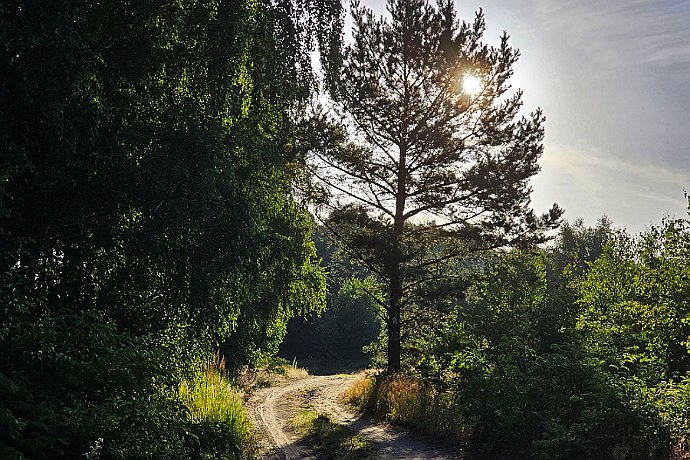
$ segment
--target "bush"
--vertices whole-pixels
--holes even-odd
[[[240,399],[227,380],[210,371],[178,393],[175,377],[166,369],[167,357],[145,337],[134,337],[122,332],[100,312],[49,311],[42,302],[29,299],[24,293],[22,278],[9,271],[0,278],[0,298],[8,321],[0,326],[0,458],[25,459],[69,459],[82,457],[87,453],[102,459],[196,458],[203,454],[237,458],[247,436],[247,425]]]
[[[0,421],[0,443],[3,453],[18,458],[77,458],[89,451],[96,439],[103,438],[102,449],[103,458],[149,458],[157,453],[183,451],[183,408],[165,389],[166,385],[153,386],[154,375],[164,381],[166,376],[155,353],[151,351],[146,340],[118,333],[114,325],[95,312],[86,311],[78,313],[51,314],[44,312],[35,319],[16,320],[3,330],[0,346],[3,350],[0,377],[0,403],[2,414]]]

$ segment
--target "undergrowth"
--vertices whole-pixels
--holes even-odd
[[[194,380],[182,382],[179,388],[179,394],[188,411],[191,431],[190,440],[196,455],[201,458],[214,458],[230,456],[230,458],[242,458],[253,455],[254,445],[250,432],[250,425],[245,412],[240,391],[222,371],[214,367],[209,367]]]
[[[493,408],[488,415],[476,409],[468,399],[453,391],[442,392],[411,377],[399,375],[375,377],[362,377],[345,393],[343,400],[357,409],[393,422],[411,427],[419,431],[443,438],[451,442],[472,458],[590,458],[613,459],[638,458],[670,458],[674,460],[690,460],[690,440],[687,429],[676,430],[670,437],[669,452],[662,454],[652,451],[643,444],[613,445],[608,451],[599,446],[599,453],[595,452],[594,447],[605,431],[603,426],[592,423],[587,425],[593,430],[577,437],[578,432],[571,430],[565,433],[575,442],[582,442],[581,446],[568,450],[562,438],[542,436],[531,443],[531,448],[520,450],[521,434],[514,423],[508,424],[507,416],[520,417],[526,425],[532,413],[521,407],[513,407],[509,398],[510,392],[495,394],[485,391],[483,396],[475,395],[475,401],[480,405]],[[672,398],[676,406],[687,408],[688,387],[679,383]],[[653,404],[660,405],[664,398],[659,394],[654,402],[650,399],[655,393],[653,388],[645,398],[649,400],[635,402],[651,411]],[[633,417],[622,409],[614,414],[618,417]],[[578,419],[583,421],[587,415],[593,419],[597,414],[587,412]],[[664,411],[667,417],[673,417],[673,407]],[[552,444],[557,444],[561,449],[560,453]],[[608,429],[612,431],[617,428],[610,424]],[[664,436],[664,432],[660,431],[659,437]],[[683,414],[674,415],[682,418]],[[566,430],[566,425],[559,429]],[[586,426],[578,429],[586,430]]]
[[[366,376],[357,380],[344,395],[344,402],[360,410],[386,419],[387,421],[413,427],[420,431],[440,437],[455,444],[461,444],[465,442],[465,431],[466,427],[450,396],[440,392],[411,378],[402,376],[384,377],[376,379]]]

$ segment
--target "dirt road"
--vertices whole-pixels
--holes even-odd
[[[314,459],[318,458],[308,447],[298,442],[297,437],[289,430],[288,421],[296,412],[300,404],[299,394],[311,391],[310,405],[319,412],[329,415],[334,422],[345,425],[354,432],[358,433],[379,450],[383,459],[435,460],[460,458],[457,454],[433,444],[429,439],[413,435],[406,431],[371,421],[349,410],[338,403],[339,396],[355,381],[355,376],[345,375],[330,375],[328,376],[311,376],[302,379],[284,382],[278,386],[257,390],[252,394],[248,405],[251,417],[264,436],[264,450],[268,452],[263,458],[267,460],[281,459]]]

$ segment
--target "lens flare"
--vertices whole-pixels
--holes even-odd
[[[466,74],[463,78],[462,83],[462,91],[466,94],[470,96],[475,96],[482,92],[483,86],[480,78],[470,74]]]

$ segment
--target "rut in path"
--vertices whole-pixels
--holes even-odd
[[[262,458],[266,460],[281,459],[314,459],[318,458],[308,447],[298,442],[297,437],[288,428],[288,420],[297,412],[300,402],[297,393],[309,391],[317,395],[310,400],[311,406],[317,411],[328,415],[334,422],[345,425],[354,432],[362,436],[379,450],[383,459],[436,460],[461,458],[458,454],[434,444],[432,440],[414,435],[409,432],[371,421],[347,409],[338,402],[338,398],[354,381],[356,377],[349,375],[331,375],[327,376],[314,376],[287,382],[275,387],[261,389],[252,394],[249,403],[250,414],[255,424],[264,435],[270,451]]]

